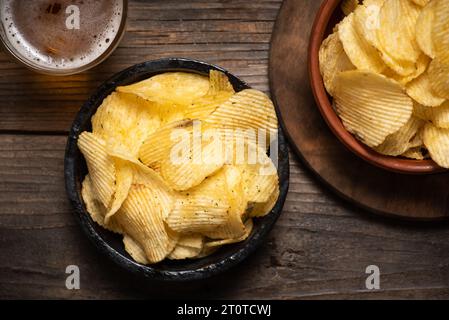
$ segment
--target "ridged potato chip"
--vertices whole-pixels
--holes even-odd
[[[435,107],[440,106],[446,100],[433,93],[430,82],[428,74],[426,72],[411,82],[406,86],[406,90],[407,94],[417,102],[422,105],[430,107]]]
[[[223,190],[229,202],[229,207],[227,221],[218,228],[212,231],[203,233],[206,237],[213,239],[233,239],[241,237],[245,232],[245,224],[244,224],[246,209],[248,204],[248,200],[244,192],[243,185],[243,175],[241,169],[235,166],[228,165],[223,168],[222,173],[225,179],[225,189]]]
[[[272,161],[266,154],[259,153],[258,161],[254,164],[246,164],[242,166],[243,191],[248,202],[255,203],[266,203],[279,184],[277,170]]]
[[[244,241],[249,237],[252,231],[253,227],[253,223],[252,219],[248,219],[245,223],[244,228],[244,234],[237,238],[230,238],[222,240],[210,241],[205,243],[204,246],[207,248],[222,246],[224,245],[236,243]]]
[[[185,109],[184,118],[189,119],[196,119],[203,120],[211,114],[222,104],[229,100],[233,95],[233,94],[229,92],[222,91],[213,94],[209,94],[193,102]]]
[[[438,58],[439,62],[447,66],[449,65],[449,36],[448,38],[449,30],[449,2],[446,0],[434,0],[434,19],[432,27],[432,40],[434,45],[435,51],[435,57]]]
[[[423,62],[418,60],[419,64],[417,67],[413,62],[401,61],[394,58],[387,52],[383,50],[378,37],[378,33],[380,28],[380,10],[386,0],[372,0],[370,1],[364,1],[364,4],[359,6],[354,12],[354,27],[358,35],[375,48],[383,62],[389,68],[385,68],[383,72],[384,74],[401,82],[407,82],[416,77],[425,70],[425,68],[421,71]],[[363,70],[366,69],[363,65],[359,69]]]
[[[435,51],[433,42],[432,37],[432,31],[434,16],[435,1],[431,1],[424,7],[419,16],[416,25],[416,40],[421,50],[428,56],[435,59]]]
[[[249,214],[250,217],[263,217],[269,214],[276,204],[279,197],[280,192],[279,187],[280,186],[276,185],[275,189],[272,193],[267,201],[263,203],[254,203],[252,208]]]
[[[278,122],[273,103],[265,94],[259,91],[251,89],[247,89],[237,93],[227,101],[218,107],[210,116],[205,119],[205,122],[213,126],[234,129],[254,129],[255,131],[264,130],[267,137],[277,137]]]
[[[337,33],[333,33],[323,42],[320,48],[319,52],[319,56],[320,70],[327,92],[331,95],[333,95],[334,82],[336,75],[341,72],[355,69],[354,65],[352,64],[344,50],[343,46]]]
[[[139,153],[139,159],[146,165],[154,169],[159,170],[162,162],[170,152],[174,144],[185,136],[190,136],[190,134],[193,130],[194,122],[189,119],[175,122],[161,127],[155,132],[149,136],[141,146]]]
[[[375,47],[374,47],[364,38],[358,33],[355,26],[354,13],[353,13],[348,16],[339,24],[338,31],[339,37],[346,53],[353,65],[359,69],[367,70],[376,73],[381,73],[385,70],[386,66]]]
[[[102,104],[92,118],[92,132],[105,141],[109,148],[119,149],[136,157],[143,141],[154,131],[160,126],[160,118],[155,106],[151,103],[135,95],[114,92],[104,100]]]
[[[440,128],[442,128],[449,129],[449,103],[445,103],[440,107],[432,109],[432,118],[431,120],[434,125]]]
[[[428,71],[429,80],[431,85],[431,87],[434,93],[442,98],[449,99],[449,65],[445,64],[436,57],[430,64]]]
[[[377,35],[382,52],[384,52],[393,59],[399,62],[411,63],[415,64],[421,52],[416,42],[415,31],[416,24],[421,8],[409,0],[386,0],[381,8],[379,15],[379,28],[377,31]]]
[[[194,73],[176,72],[170,72],[157,75],[143,81],[127,86],[116,88],[117,92],[131,93],[139,96],[147,100],[164,105],[168,103],[173,103],[177,105],[186,105],[190,104],[195,100],[205,95],[209,89],[209,78]]]
[[[78,141],[78,146],[85,158],[91,179],[94,190],[102,204],[107,208],[109,208],[113,196],[115,192],[116,174],[116,168],[113,159],[108,155],[106,143],[102,139],[91,133],[87,132],[84,132],[80,134]]]
[[[432,116],[430,111],[432,108],[424,106],[418,103],[414,102],[413,112],[413,116],[414,116],[422,120],[429,121],[430,121]]]
[[[174,260],[192,259],[200,255],[203,249],[204,243],[204,237],[200,234],[187,234],[180,237],[176,246],[173,250],[168,257],[169,259]]]
[[[197,138],[195,131],[190,138],[173,145],[169,154],[163,159],[160,169],[162,177],[171,188],[178,191],[182,191],[187,190],[199,185],[205,179],[221,169],[226,162],[225,154],[223,148],[223,144],[219,132],[212,129],[208,131],[208,137],[199,130]]]
[[[388,136],[382,144],[375,148],[376,151],[382,154],[392,156],[398,156],[404,153],[411,148],[413,143],[412,139],[416,136],[421,128],[425,125],[424,121],[418,118],[412,116],[408,122],[400,129],[396,132]]]
[[[226,187],[225,177],[222,171],[210,177],[198,186],[188,191],[182,192],[178,195],[173,208],[166,220],[167,225],[175,231],[183,233],[193,232],[200,233],[212,231],[222,225],[226,223],[228,217],[230,206],[229,200],[227,196],[223,191]]]
[[[449,102],[447,101],[440,106],[436,107],[427,107],[420,105],[415,105],[414,113],[420,118],[432,122],[436,126],[440,128],[449,128]]]
[[[424,154],[423,154],[422,150],[424,146],[420,147],[418,147],[412,148],[406,151],[402,156],[409,159],[418,160],[424,160],[425,158]]]
[[[129,236],[125,235],[123,239],[123,242],[125,249],[132,258],[137,262],[141,264],[149,264],[149,262],[144,251],[140,245],[136,242]]]
[[[377,30],[379,29],[380,23],[379,16],[381,7],[386,0],[372,0],[368,1],[364,1],[362,5],[358,6],[354,13],[354,27],[357,33],[362,37],[369,43],[376,48],[380,47],[379,46],[379,42],[377,36]]]
[[[106,215],[106,209],[100,200],[96,199],[95,196],[96,193],[93,186],[89,175],[87,175],[84,180],[82,184],[82,188],[81,192],[84,203],[88,212],[93,220],[102,227],[115,233],[123,234],[123,231],[121,227],[114,218],[109,219],[108,223],[105,222],[104,219]]]
[[[430,154],[432,159],[440,166],[444,168],[449,168],[449,129],[438,128],[432,124],[428,124],[425,128],[423,134],[424,143]]]
[[[346,71],[338,75],[336,81],[337,84],[335,98],[337,112],[341,118],[346,129],[352,133],[360,140],[371,147],[379,146],[389,135],[394,133],[406,124],[410,118],[413,110],[413,103],[410,97],[406,95],[402,86],[396,82],[381,75],[362,71]]]
[[[115,163],[116,173],[116,188],[113,197],[112,202],[104,218],[107,224],[113,216],[120,208],[123,203],[127,197],[133,181],[134,177],[134,173],[133,166],[126,162],[120,159],[114,159]]]
[[[428,57],[424,54],[422,54],[418,59],[413,70],[410,74],[406,76],[398,74],[397,72],[389,68],[387,68],[382,74],[396,81],[405,86],[412,81],[417,78],[424,73],[425,73],[431,61],[429,57]]]
[[[163,218],[167,213],[163,210],[169,206],[166,202],[168,198],[161,198],[159,190],[153,188],[153,186],[138,184],[133,184],[126,199],[121,208],[114,216],[127,234],[137,242],[143,250],[149,263],[156,263],[163,260],[173,250],[172,241],[166,228]]]
[[[234,89],[228,78],[224,73],[215,70],[211,70],[209,76],[210,80],[210,85],[208,93],[204,96],[194,101],[189,105],[186,108],[184,112],[184,118],[189,119],[196,119],[203,120],[218,108],[222,104],[231,98],[235,93]]]
[[[216,94],[220,92],[226,92],[231,94],[231,95],[235,93],[234,89],[227,76],[227,75],[222,72],[215,70],[211,70],[209,73],[209,88],[208,95],[211,95]]]

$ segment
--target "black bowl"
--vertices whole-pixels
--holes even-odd
[[[81,183],[87,173],[85,161],[77,146],[77,138],[81,132],[91,130],[91,118],[106,97],[114,91],[117,86],[128,85],[148,78],[157,74],[173,71],[182,71],[208,75],[210,70],[218,70],[227,74],[236,91],[240,91],[249,87],[247,84],[225,70],[206,63],[188,59],[170,58],[142,63],[131,67],[117,74],[100,86],[96,92],[82,107],[76,117],[71,129],[67,144],[65,158],[65,177],[67,194],[73,207],[76,218],[89,238],[100,251],[105,254],[117,264],[125,269],[149,279],[179,281],[205,279],[228,269],[242,261],[262,243],[280,215],[286,198],[289,182],[289,159],[287,146],[282,129],[279,129],[278,169],[280,181],[280,197],[272,212],[264,218],[254,219],[254,229],[249,238],[244,242],[223,247],[212,255],[199,260],[165,261],[155,265],[148,266],[137,263],[126,252],[122,243],[121,237],[101,227],[93,221],[87,212],[81,197]]]

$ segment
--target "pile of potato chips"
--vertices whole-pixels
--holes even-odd
[[[249,89],[236,93],[225,74],[217,71],[211,71],[209,78],[197,74],[177,72],[161,74],[130,86],[120,87],[105,99],[92,119],[92,132],[84,132],[79,136],[78,145],[85,158],[89,172],[82,185],[82,197],[93,220],[105,228],[122,235],[125,248],[135,261],[144,264],[154,264],[167,258],[174,260],[205,257],[221,246],[242,241],[249,237],[253,226],[252,218],[265,216],[272,210],[279,196],[279,185],[277,169],[267,154],[271,138],[277,138],[278,123],[272,101],[260,91]],[[254,129],[255,135],[245,134],[249,129]],[[181,161],[174,161],[178,155],[184,155]],[[250,159],[253,152],[257,159]],[[261,132],[267,132],[266,137],[262,136]]]
[[[342,4],[342,9],[346,16],[335,28],[333,33],[323,42],[319,52],[320,68],[326,89],[330,95],[334,97],[334,107],[347,130],[356,136],[360,141],[382,154],[420,160],[430,157],[441,167],[449,169],[449,0],[345,0]]]

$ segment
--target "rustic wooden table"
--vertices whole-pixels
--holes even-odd
[[[282,0],[220,1],[141,0],[131,1],[127,33],[121,45],[107,61],[91,71],[74,76],[59,78],[37,75],[16,64],[4,52],[0,54],[0,298],[263,298],[295,299],[338,298],[449,298],[449,227],[447,223],[407,223],[373,216],[344,202],[325,189],[304,167],[295,156],[291,156],[291,187],[283,214],[265,244],[245,262],[228,272],[210,280],[186,284],[146,283],[126,273],[96,251],[85,237],[72,214],[64,191],[63,160],[67,131],[79,107],[100,83],[116,72],[138,62],[162,57],[177,56],[196,58],[223,66],[244,79],[253,86],[268,92],[267,72],[270,35]],[[365,270],[368,265],[378,265],[381,272],[381,291],[368,291],[365,286]],[[65,288],[65,270],[67,265],[78,265],[81,272],[81,290],[70,291]]]

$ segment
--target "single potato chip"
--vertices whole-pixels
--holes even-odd
[[[114,92],[105,99],[92,118],[92,132],[105,141],[109,149],[118,149],[136,157],[143,141],[160,126],[160,120],[158,112],[154,104],[132,94],[118,93]]]
[[[252,219],[248,219],[245,224],[244,226],[244,230],[245,230],[243,235],[237,238],[231,238],[222,240],[212,241],[206,242],[204,246],[207,248],[216,247],[241,242],[246,240],[250,235],[252,231],[253,227],[253,223]]]
[[[404,153],[409,149],[410,149],[414,139],[418,133],[421,128],[425,125],[424,121],[418,118],[412,116],[408,122],[400,129],[396,132],[388,136],[382,144],[375,148],[376,151],[382,154],[392,156],[398,156]]]
[[[228,165],[223,168],[223,173],[225,177],[225,187],[224,191],[228,199],[229,203],[228,217],[226,223],[212,231],[203,233],[206,237],[213,239],[233,239],[241,237],[245,232],[245,226],[244,222],[245,218],[245,214],[248,203],[246,196],[243,189],[243,178],[242,171],[237,166]]]
[[[209,74],[209,83],[210,81],[208,95],[211,95],[216,94],[220,92],[226,92],[232,95],[233,94],[235,93],[233,86],[230,82],[228,77],[225,73],[215,70],[211,70]]]
[[[196,258],[202,252],[204,244],[204,237],[200,234],[187,234],[180,237],[176,246],[174,250],[169,254],[168,258],[172,260],[179,260]]]
[[[184,118],[189,119],[196,119],[203,120],[207,118],[211,114],[221,105],[230,99],[233,95],[232,93],[223,91],[221,91],[213,94],[209,94],[194,101],[193,103],[186,107],[184,114]]]
[[[85,204],[86,208],[92,219],[94,221],[101,226],[106,229],[115,233],[123,234],[123,231],[121,227],[114,218],[109,219],[108,223],[105,222],[104,219],[106,215],[106,209],[100,200],[96,199],[95,196],[96,193],[93,186],[89,175],[87,175],[84,180],[82,184],[82,197]]]
[[[181,120],[161,127],[155,132],[148,137],[142,145],[139,152],[139,158],[144,164],[156,170],[159,170],[162,162],[167,156],[176,142],[190,136],[194,126],[194,120]]]
[[[440,128],[449,128],[449,103],[447,101],[438,107],[427,107],[420,105],[416,105],[414,110],[414,114],[415,114],[420,118],[432,122],[436,126]]]
[[[334,82],[336,75],[341,72],[355,69],[354,65],[350,61],[345,51],[337,33],[333,33],[323,42],[320,48],[319,53],[319,59],[321,75],[322,75],[325,87],[327,91],[330,95],[333,95]]]
[[[432,30],[434,18],[435,1],[431,1],[424,7],[419,16],[416,25],[416,40],[420,48],[425,54],[433,59],[435,56],[435,51],[433,42],[432,37]]]
[[[384,1],[375,2],[367,4],[366,1],[362,5],[358,6],[354,13],[354,28],[358,35],[359,35],[375,48],[379,46],[377,35],[377,31],[380,25],[379,17],[380,11]]]
[[[149,263],[156,263],[163,260],[173,249],[173,244],[164,222],[163,217],[167,215],[166,208],[172,206],[166,201],[172,201],[167,197],[161,197],[161,191],[151,185],[133,184],[126,199],[121,208],[114,216],[127,234],[137,242],[143,250]]]
[[[123,242],[125,249],[132,258],[137,262],[144,265],[149,264],[149,262],[144,251],[142,247],[129,236],[125,235],[123,239]]]
[[[420,76],[411,82],[406,86],[406,90],[407,94],[417,102],[422,105],[430,107],[435,107],[440,106],[446,100],[433,93],[430,82],[429,77],[427,71]]]
[[[194,73],[176,72],[169,72],[154,76],[146,80],[127,86],[117,88],[117,92],[131,93],[139,96],[147,100],[164,105],[168,103],[173,103],[177,105],[186,105],[190,104],[195,100],[205,95],[209,89],[209,78]]]
[[[449,129],[449,103],[446,102],[446,103],[441,106],[442,107],[434,108],[432,110],[432,116],[431,120],[434,125],[440,128],[442,128]]]
[[[338,31],[339,37],[346,53],[353,65],[359,69],[371,71],[375,73],[381,73],[385,70],[386,66],[375,47],[374,47],[364,38],[357,32],[355,25],[354,14],[350,14],[339,24]]]
[[[227,195],[222,192],[226,187],[225,177],[222,171],[210,177],[198,186],[188,191],[182,192],[177,196],[173,209],[166,220],[167,225],[175,231],[182,233],[201,233],[211,231],[226,223],[229,214],[230,204]]]
[[[431,62],[428,70],[428,74],[431,87],[432,91],[437,95],[445,99],[449,99],[449,65],[444,63],[437,57]]]
[[[206,123],[213,126],[227,128],[235,130],[238,129],[253,129],[256,134],[265,136],[268,142],[271,137],[277,137],[278,123],[276,114],[273,103],[263,92],[251,89],[247,89],[237,93],[227,101],[218,107],[210,116],[205,119]]]
[[[367,145],[371,147],[379,146],[391,134],[395,133],[409,121],[413,110],[413,101],[405,93],[401,85],[394,81],[384,76],[368,72],[360,71],[346,71],[337,76],[336,82],[337,84],[335,98],[337,112],[341,118],[346,129]]]
[[[449,168],[449,129],[438,128],[432,124],[428,124],[425,128],[423,134],[424,143],[430,154],[432,159],[440,166],[444,168]]]
[[[78,141],[78,146],[85,158],[93,187],[98,198],[105,207],[109,208],[113,196],[116,190],[116,168],[113,159],[108,155],[106,143],[100,138],[92,133],[86,132],[80,134]]]
[[[110,207],[104,218],[107,224],[113,216],[120,208],[123,203],[127,197],[133,181],[134,175],[133,167],[128,163],[120,159],[115,159],[116,177],[116,188],[115,192],[113,196],[112,202]]]
[[[280,193],[279,185],[277,184],[274,191],[272,193],[267,201],[263,203],[254,203],[254,204],[249,214],[250,217],[263,217],[269,214],[277,203]]]
[[[190,189],[197,186],[207,178],[222,168],[226,162],[225,155],[223,151],[223,144],[219,132],[212,131],[207,131],[212,136],[206,137],[200,130],[197,137],[195,132],[187,139],[181,141],[173,146],[169,154],[168,153],[162,162],[160,170],[162,177],[171,188],[178,191],[182,191]]]
[[[434,45],[435,51],[435,57],[438,58],[439,62],[447,66],[449,65],[449,36],[448,38],[449,30],[449,1],[445,0],[434,0],[434,20],[432,26],[432,40]]]
[[[402,155],[403,157],[414,160],[424,160],[425,158],[425,157],[422,150],[424,146],[420,147],[418,147],[412,148],[408,150],[403,154]]]
[[[257,163],[253,164],[245,164],[241,166],[243,183],[243,191],[248,202],[255,203],[266,203],[275,190],[279,185],[279,180],[276,168],[271,159],[260,151]]]
[[[424,73],[425,73],[431,61],[429,57],[428,57],[424,54],[422,54],[418,59],[415,65],[413,72],[406,76],[398,74],[397,72],[389,68],[387,68],[382,74],[396,81],[405,86],[412,81],[417,78]]]
[[[432,118],[432,113],[430,112],[432,108],[424,106],[418,103],[414,102],[413,112],[413,116],[426,121],[430,121]]]
[[[211,69],[209,77],[210,85],[208,93],[204,96],[194,101],[189,105],[186,108],[184,112],[184,118],[189,119],[196,119],[203,120],[218,108],[222,104],[231,98],[235,93],[234,89],[227,76],[222,72]]]
[[[415,63],[422,52],[416,42],[415,31],[417,20],[421,11],[420,7],[409,0],[386,0],[381,8],[379,15],[379,28],[377,34],[381,51],[384,52],[393,59],[399,62]]]

